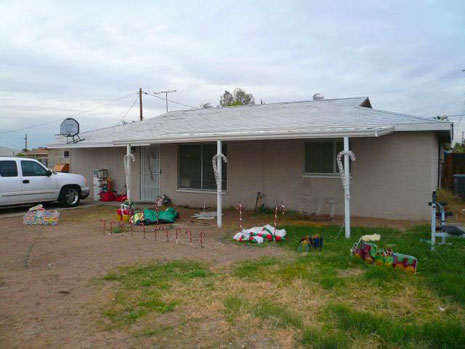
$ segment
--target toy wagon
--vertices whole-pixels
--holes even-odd
[[[379,247],[371,241],[377,241],[381,238],[378,234],[368,235],[362,236],[358,242],[354,244],[353,248],[351,250],[351,254],[356,258],[363,260],[367,263],[382,266],[391,267],[403,270],[410,274],[415,274],[418,262],[416,257],[394,252],[390,249],[377,248]]]

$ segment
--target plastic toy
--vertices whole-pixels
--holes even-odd
[[[371,241],[375,241],[379,240],[380,236],[375,234],[379,238],[375,240],[369,235],[362,236],[358,242],[354,244],[353,248],[351,249],[351,253],[354,257],[362,260],[370,264],[375,264],[381,266],[391,267],[403,270],[410,274],[414,274],[416,272],[418,261],[415,257],[399,253],[393,252],[390,248],[386,249],[378,248],[378,246]]]
[[[316,248],[320,248],[320,250],[323,246],[323,237],[317,234],[312,236],[309,235],[304,237],[300,239],[299,244],[298,251],[301,252],[309,252],[310,250],[310,246],[311,246],[316,249]]]

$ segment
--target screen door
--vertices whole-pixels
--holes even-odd
[[[145,201],[154,202],[159,195],[160,183],[160,172],[159,149],[159,145],[151,145],[149,146],[141,147],[141,201]]]

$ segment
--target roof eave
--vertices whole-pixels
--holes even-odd
[[[98,148],[113,147],[117,147],[120,145],[116,145],[112,142],[77,142],[79,143],[59,144],[51,144],[46,146],[50,149],[59,149],[78,148]]]
[[[225,141],[240,141],[285,139],[340,138],[347,136],[352,138],[357,137],[379,137],[394,132],[393,127],[377,127],[379,128],[356,129],[343,129],[336,131],[327,130],[300,132],[290,132],[272,133],[266,132],[249,134],[245,133],[221,133],[199,134],[184,134],[172,135],[150,139],[129,140],[122,140],[113,142],[115,146],[134,145],[173,143],[183,143],[206,142],[215,141],[219,139]]]

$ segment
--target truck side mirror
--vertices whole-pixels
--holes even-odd
[[[46,172],[46,174],[49,178],[52,174],[52,172],[49,168]]]

